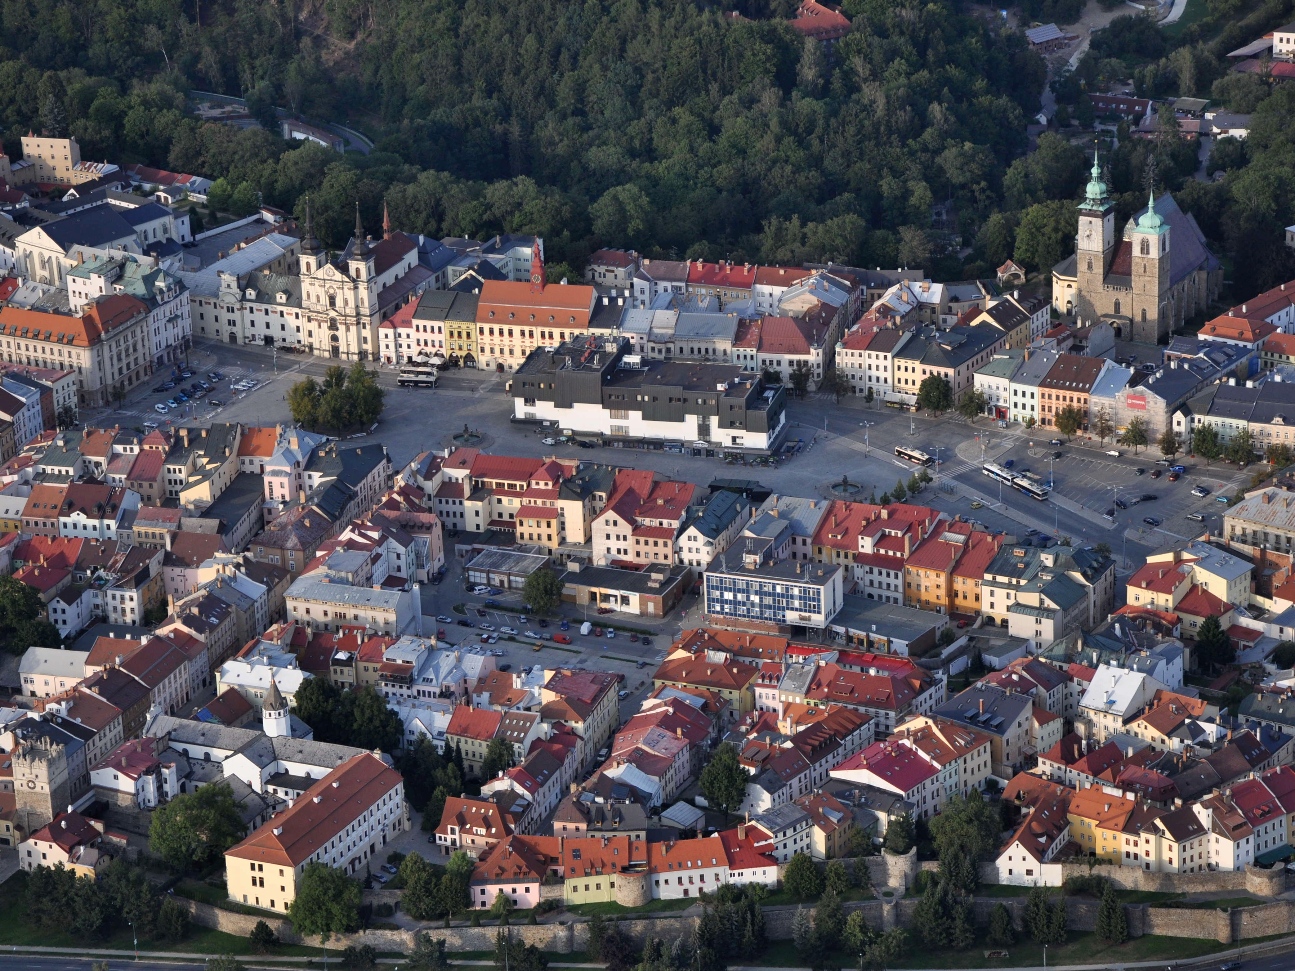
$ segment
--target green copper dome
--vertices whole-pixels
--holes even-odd
[[[1102,173],[1096,149],[1095,151],[1090,180],[1087,185],[1085,202],[1081,204],[1081,208],[1095,210],[1105,209],[1108,204],[1108,188],[1102,177]]]
[[[1154,192],[1151,192],[1147,210],[1139,218],[1137,224],[1137,232],[1160,235],[1167,232],[1168,228],[1163,219],[1155,210]]]

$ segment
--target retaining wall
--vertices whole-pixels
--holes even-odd
[[[1088,866],[1082,863],[1062,864],[1063,877],[1098,875],[1109,880],[1119,889],[1175,893],[1210,892],[1224,890],[1238,890],[1265,896],[1277,896],[1286,890],[1286,873],[1281,867],[1268,870],[1251,866],[1242,871],[1215,871],[1193,874],[1182,874],[1149,872],[1132,867],[1109,865]]]

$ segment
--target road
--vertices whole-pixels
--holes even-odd
[[[829,395],[814,395],[789,403],[790,441],[801,441],[803,451],[772,466],[751,467],[717,458],[694,457],[660,451],[604,448],[588,451],[567,446],[545,447],[536,428],[511,422],[512,402],[504,393],[505,376],[474,371],[446,371],[437,390],[396,388],[394,370],[381,368],[378,381],[388,390],[386,410],[370,440],[384,443],[398,468],[422,451],[453,446],[453,434],[467,425],[485,436],[481,447],[495,454],[524,456],[569,455],[585,460],[644,469],[704,486],[715,478],[749,478],[785,495],[833,497],[832,487],[844,475],[862,486],[861,499],[892,490],[897,480],[907,482],[914,468],[894,455],[895,445],[913,446],[939,458],[937,481],[917,501],[1019,536],[1032,529],[1080,544],[1106,542],[1118,556],[1123,571],[1156,549],[1176,544],[1218,523],[1220,493],[1232,494],[1249,479],[1247,473],[1222,464],[1211,469],[1180,458],[1189,470],[1178,483],[1150,477],[1160,456],[1153,448],[1136,455],[1122,446],[1118,457],[1105,454],[1111,443],[1080,442],[1049,446],[1050,434],[1032,433],[1019,424],[1003,429],[984,417],[973,424],[958,416],[915,416],[849,398],[836,404]],[[152,404],[168,396],[140,387],[117,409],[101,409],[81,416],[90,424],[110,424],[243,422],[249,425],[291,421],[285,397],[291,384],[306,375],[321,376],[333,361],[303,355],[271,353],[267,348],[206,342],[194,347],[190,359],[198,376],[218,367],[225,377],[214,394],[223,404],[213,409],[209,398],[163,417],[154,413]],[[982,458],[996,462],[1013,461],[1016,472],[1028,468],[1054,483],[1053,500],[1040,502],[997,484],[980,472]],[[1113,507],[1116,494],[1125,499],[1146,494],[1158,497],[1103,517]],[[246,376],[261,382],[253,392],[231,395],[229,382]],[[427,614],[449,614],[439,592],[424,608]],[[448,582],[442,586],[462,599],[462,586]],[[1209,490],[1207,497],[1191,496],[1193,485]],[[1163,520],[1159,527],[1143,523],[1147,515]],[[1205,517],[1201,522],[1186,519],[1188,513]]]

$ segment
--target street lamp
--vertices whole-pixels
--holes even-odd
[[[935,446],[934,450],[936,454],[936,476],[937,486],[939,480],[941,459],[939,454],[945,446]]]
[[[1043,968],[1046,969],[1047,967],[1047,949],[1048,945],[1044,943],[1043,948]]]
[[[137,962],[139,961],[138,942],[136,927],[132,921],[127,921],[132,930],[132,934],[134,946],[135,958]]]

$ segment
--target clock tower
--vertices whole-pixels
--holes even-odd
[[[1072,312],[1091,319],[1098,314],[1084,294],[1100,293],[1116,242],[1114,220],[1115,206],[1108,194],[1096,151],[1084,202],[1079,205],[1076,250],[1077,301]]]

